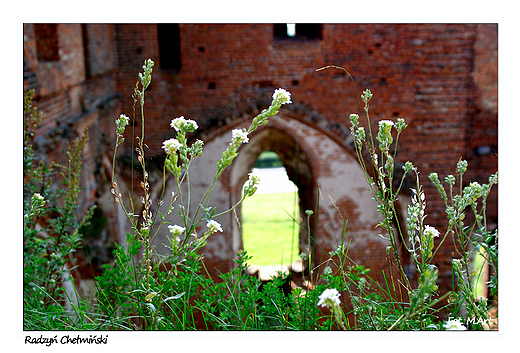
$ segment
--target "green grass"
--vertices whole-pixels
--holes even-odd
[[[299,227],[288,214],[292,214],[297,221],[299,217],[299,210],[296,203],[297,193],[293,193],[265,194],[255,195],[245,200],[242,205],[242,225],[244,249],[253,257],[249,264],[258,266],[277,265],[283,264],[287,265],[295,261],[299,258],[298,238]]]
[[[484,251],[481,247],[476,253],[474,258],[473,265],[475,276],[473,284],[473,293],[476,299],[483,295],[483,287],[486,280],[482,278],[483,274],[482,271],[485,264],[485,258],[483,252]]]

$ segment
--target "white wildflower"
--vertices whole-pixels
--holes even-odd
[[[259,185],[261,180],[260,179],[260,178],[252,173],[250,173],[248,174],[249,178],[249,181],[248,181],[250,185]]]
[[[44,197],[39,193],[35,193],[34,195],[33,193],[33,197],[32,195],[33,199],[34,199],[41,202],[42,201],[44,201]]]
[[[437,229],[431,226],[427,225],[426,225],[424,229],[424,233],[428,238],[439,237],[440,233]]]
[[[45,204],[45,200],[43,196],[39,193],[36,193],[32,195],[31,200],[31,206],[34,213],[35,214],[39,213],[44,206]],[[29,214],[24,214],[24,218],[29,217]]]
[[[168,155],[176,152],[182,145],[177,139],[173,138],[172,138],[163,142],[163,148]]]
[[[334,289],[328,289],[324,290],[322,294],[319,297],[318,306],[326,307],[331,308],[338,307],[341,303],[339,298],[340,294],[337,290],[333,288]]]
[[[198,128],[198,124],[193,120],[187,120],[183,117],[185,116],[181,116],[177,118],[176,118],[171,121],[171,127],[175,129],[177,131],[183,130],[188,131],[194,131]]]
[[[122,114],[121,114],[119,118],[115,121],[116,125],[116,131],[118,135],[122,135],[124,132],[125,128],[128,124],[129,123],[129,119],[126,115]]]
[[[176,225],[168,225],[168,227],[170,231],[173,236],[179,236],[185,231],[185,227],[183,227]]]
[[[291,100],[291,93],[281,88],[279,88],[275,90],[272,98],[276,101],[281,104],[288,104],[292,103]]]
[[[327,268],[326,266],[323,272],[324,275],[328,275],[332,274],[333,271],[332,270],[328,265]]]
[[[116,120],[116,124],[119,125],[124,125],[124,126],[128,125],[129,121],[129,119],[125,114],[121,114],[118,120]]]
[[[392,127],[394,124],[394,122],[390,120],[382,120],[380,121],[379,122],[379,127],[383,126],[388,127]]]
[[[232,132],[232,141],[235,142],[242,143],[246,143],[249,141],[248,134],[246,131],[238,129],[234,129]]]
[[[212,234],[218,231],[221,232],[223,232],[223,230],[220,224],[214,220],[210,220],[206,225],[210,232]]]
[[[357,126],[359,123],[359,115],[355,114],[350,114],[349,118],[351,123],[353,126]]]
[[[243,191],[244,197],[248,197],[254,195],[257,189],[257,185],[261,184],[260,183],[260,178],[252,173],[249,173],[249,179],[244,186],[244,190]]]

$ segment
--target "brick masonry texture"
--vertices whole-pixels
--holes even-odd
[[[114,141],[114,120],[122,113],[132,117],[132,93],[144,60],[150,58],[155,61],[152,83],[146,93],[146,142],[150,161],[160,161],[162,141],[174,135],[169,126],[171,119],[182,115],[198,122],[201,128],[192,138],[202,138],[207,146],[236,127],[247,126],[252,118],[269,104],[273,89],[281,87],[291,92],[293,104],[282,107],[286,142],[274,133],[256,144],[259,149],[250,152],[253,159],[267,146],[278,151],[293,181],[298,172],[291,169],[291,147],[305,125],[309,138],[320,138],[321,152],[310,146],[304,149],[309,178],[299,183],[302,208],[316,209],[318,183],[327,180],[328,188],[339,193],[331,196],[350,220],[353,238],[364,232],[371,233],[359,248],[352,247],[349,254],[360,259],[368,257],[376,274],[386,267],[384,246],[378,239],[378,230],[361,230],[359,200],[347,194],[342,185],[351,182],[349,174],[329,175],[354,160],[348,118],[351,113],[360,113],[357,97],[363,89],[369,89],[375,94],[369,108],[374,132],[378,120],[404,118],[409,125],[399,140],[398,162],[412,161],[418,168],[427,198],[427,223],[443,230],[446,224],[443,203],[427,176],[435,170],[441,179],[455,172],[455,164],[461,157],[470,163],[466,181],[486,182],[489,175],[498,169],[498,24],[322,24],[319,38],[275,38],[272,24],[179,24],[177,38],[160,42],[158,24],[58,24],[54,27],[35,24],[24,24],[24,90],[34,88],[36,92],[35,104],[43,113],[43,120],[35,141],[43,158],[61,161],[66,144],[87,125],[90,139],[85,151],[83,209],[95,203],[99,205],[107,222],[102,232],[89,241],[109,249],[111,241],[123,241],[124,228],[109,192],[110,167]],[[229,232],[219,235],[207,256],[208,263],[222,271],[232,266],[230,250],[218,247],[240,248],[241,240]],[[447,245],[435,260],[441,271],[440,286],[447,289],[451,286],[450,264],[453,248]],[[121,150],[118,174],[128,182],[131,153],[131,129],[127,129],[126,141]],[[174,47],[180,48],[180,67],[161,70],[161,56]],[[488,200],[489,223],[498,224],[498,198],[496,188]],[[325,253],[334,247],[326,219],[319,221]],[[38,53],[38,37],[56,43],[58,56],[53,58],[52,47],[45,53]],[[237,186],[223,180],[221,197],[236,195]],[[327,65],[343,66],[354,77],[357,91],[348,75],[338,69],[315,70]],[[133,124],[137,132],[142,128],[139,116]],[[100,251],[98,262],[107,259],[106,251]],[[243,181],[247,174],[245,170],[237,179]],[[332,215],[336,225],[341,223],[337,215]],[[319,159],[324,155],[329,156],[327,162]],[[224,178],[232,179],[232,170]]]

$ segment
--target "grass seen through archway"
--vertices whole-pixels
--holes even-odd
[[[299,252],[298,236],[299,230],[298,225],[293,221],[299,219],[299,208],[297,202],[298,196],[297,192],[292,190],[282,162],[276,152],[270,151],[265,151],[259,156],[255,166],[256,173],[262,173],[266,175],[261,177],[261,184],[257,193],[251,197],[245,199],[242,205],[242,232],[244,249],[253,257],[250,262],[251,265],[259,266],[288,265],[299,259]],[[280,185],[287,185],[287,188],[280,189]]]
[[[253,257],[250,261],[252,265],[263,266],[284,264],[288,265],[299,259],[298,238],[298,226],[289,215],[291,212],[294,219],[299,219],[299,212],[298,207],[294,207],[294,202],[297,195],[296,191],[290,193],[262,194],[252,196],[243,201],[242,208],[242,220],[244,249]]]

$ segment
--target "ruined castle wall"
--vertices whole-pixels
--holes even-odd
[[[400,138],[398,162],[411,161],[419,168],[427,197],[428,223],[442,230],[445,226],[443,202],[427,178],[430,172],[437,171],[441,179],[455,172],[455,164],[461,156],[469,162],[468,180],[487,181],[487,176],[497,170],[498,122],[498,28],[496,24],[323,24],[318,35],[311,39],[276,37],[273,24],[180,24],[176,27],[161,28],[156,24],[63,24],[39,29],[39,38],[32,23],[24,26],[24,89],[35,88],[37,95],[36,105],[44,112],[44,123],[38,132],[37,143],[48,153],[62,151],[62,142],[77,134],[86,123],[91,139],[85,159],[86,199],[93,203],[100,200],[109,208],[107,180],[98,171],[110,169],[110,145],[115,141],[113,121],[122,113],[132,116],[132,94],[144,61],[149,57],[155,61],[152,83],[146,92],[145,123],[148,161],[153,164],[163,155],[162,142],[173,135],[169,125],[171,119],[183,115],[198,122],[200,131],[192,136],[224,148],[231,129],[237,126],[247,126],[251,119],[269,104],[273,89],[281,87],[291,92],[294,104],[284,107],[289,124],[282,129],[294,140],[296,132],[310,131],[307,141],[316,138],[321,142],[308,149],[308,163],[312,176],[305,184],[307,206],[314,206],[317,201],[313,193],[316,185],[328,190],[354,227],[368,205],[352,195],[356,190],[346,191],[339,181],[344,178],[357,185],[351,172],[352,148],[348,119],[350,113],[360,113],[357,96],[367,87],[375,94],[369,109],[374,132],[378,120],[404,117],[409,125]],[[121,146],[121,176],[127,176],[133,138],[128,127],[125,144]],[[497,223],[498,214],[497,191],[490,196],[488,210],[491,222]],[[445,252],[439,253],[437,265],[443,267],[448,277],[451,250],[447,247]],[[356,86],[342,70],[332,69],[315,72],[319,68],[330,64],[344,67],[354,78]],[[49,52],[38,52],[38,44],[50,32]],[[222,205],[229,203],[226,195],[237,190],[222,187]],[[131,126],[140,132],[142,123],[139,114]],[[231,248],[237,248],[240,239],[234,236]],[[236,180],[242,181],[247,174],[237,172]],[[173,31],[170,36],[158,38],[165,31]],[[291,168],[287,151],[288,174]],[[379,239],[375,229],[373,239]]]

